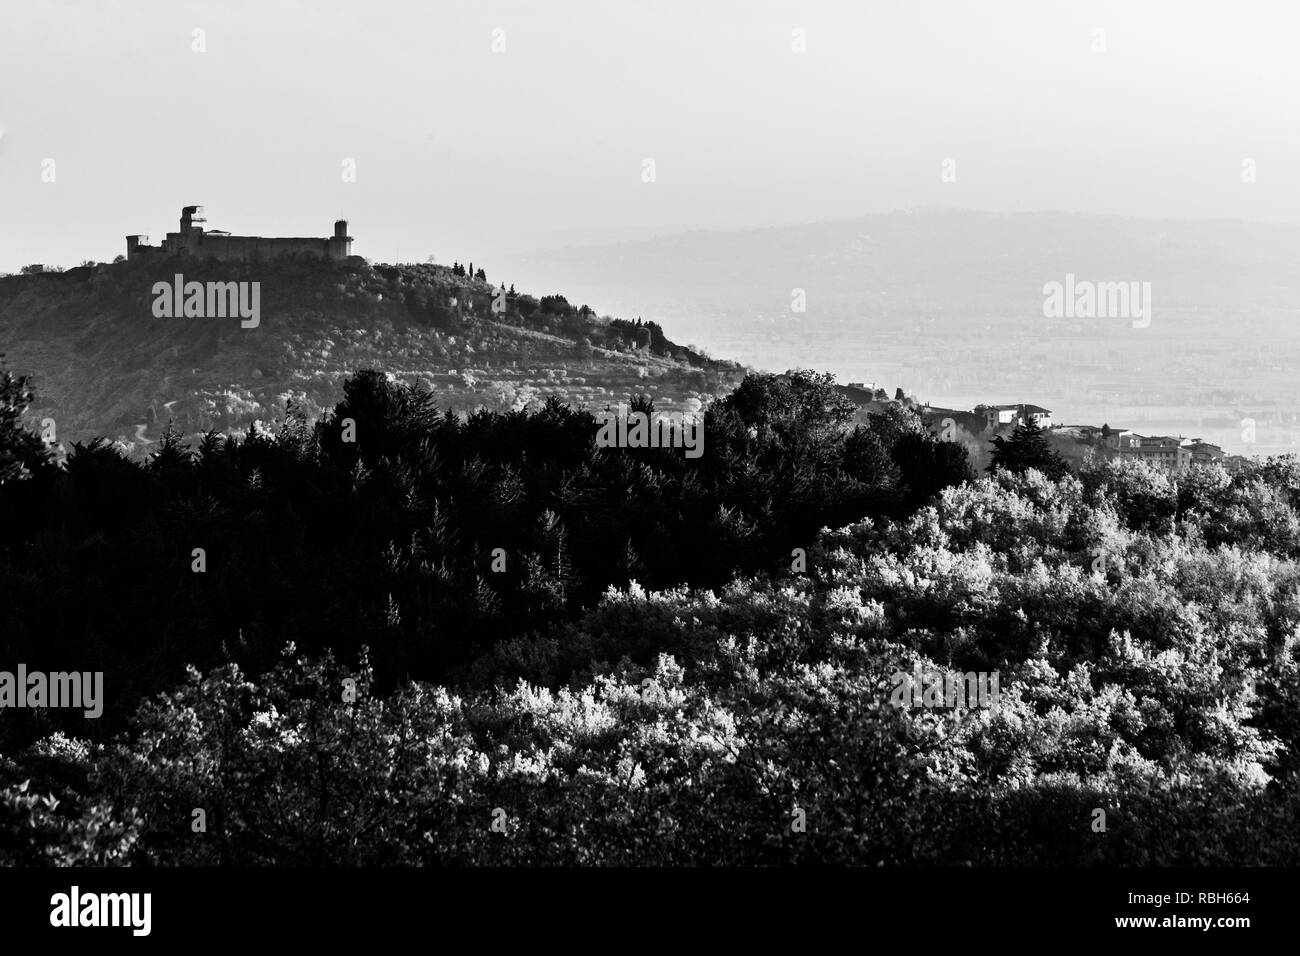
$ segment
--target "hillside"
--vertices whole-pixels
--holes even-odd
[[[61,272],[0,278],[0,349],[12,371],[34,375],[38,398],[32,413],[56,420],[58,440],[66,445],[103,435],[137,448],[157,442],[170,419],[186,436],[212,429],[234,433],[281,416],[290,400],[312,421],[337,400],[343,380],[361,368],[380,368],[411,384],[424,383],[442,408],[508,410],[535,405],[554,395],[573,405],[599,407],[648,393],[662,410],[693,410],[740,379],[740,366],[708,359],[667,340],[657,326],[600,317],[587,306],[570,305],[563,296],[497,295],[499,290],[440,265],[370,265],[356,257],[344,263],[281,260],[268,264],[225,264],[183,260],[102,264]],[[245,329],[238,318],[155,318],[153,283],[170,282],[177,271],[188,281],[260,281],[260,322]]]

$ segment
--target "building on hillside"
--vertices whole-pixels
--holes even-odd
[[[976,406],[974,410],[977,414],[981,414],[985,419],[987,428],[994,429],[1004,426],[1015,424],[1017,417],[1017,406],[1011,405],[981,405]]]
[[[334,222],[334,235],[327,238],[296,238],[237,236],[218,230],[207,231],[201,224],[206,222],[203,206],[185,206],[182,211],[178,232],[169,233],[159,246],[149,246],[149,236],[127,235],[127,259],[132,261],[148,256],[173,256],[184,255],[215,258],[221,260],[255,260],[289,256],[334,260],[347,259],[351,254],[352,237],[348,235],[348,224],[345,219]]]
[[[1192,439],[1166,436],[1143,436],[1130,432],[1125,432],[1119,440],[1117,451],[1121,459],[1138,460],[1170,473],[1182,472],[1192,464]]]
[[[1044,430],[1052,427],[1052,415],[1051,411],[1043,407],[1031,404],[1020,405],[1020,414],[1023,421],[1033,423]]]
[[[1222,462],[1226,457],[1223,449],[1219,446],[1197,439],[1193,439],[1188,447],[1190,452],[1192,464],[1206,464],[1216,462]]]
[[[1122,452],[1126,449],[1140,447],[1141,436],[1130,429],[1112,429],[1103,440],[1103,444],[1108,448],[1117,452]]]
[[[1052,427],[1051,411],[1038,405],[1020,403],[1022,404],[977,405],[974,412],[984,417],[988,429],[994,430],[1000,427],[1021,425],[1032,422],[1044,429]]]

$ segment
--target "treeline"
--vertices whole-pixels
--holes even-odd
[[[230,665],[193,673],[175,690],[140,709],[127,734],[104,746],[52,734],[0,764],[0,861],[24,863],[132,863],[148,865],[728,864],[971,865],[1295,865],[1299,859],[1300,568],[1294,504],[1300,469],[1281,461],[1242,478],[1209,467],[1186,487],[1157,480],[1142,464],[1104,465],[1079,479],[1009,471],[951,488],[908,518],[862,520],[819,536],[803,573],[737,579],[721,590],[616,588],[573,621],[493,646],[469,670],[494,677],[492,691],[414,682],[383,691],[370,661],[346,662],[287,648],[274,670],[257,677]],[[902,709],[889,704],[892,675],[915,668],[999,671],[1001,697],[990,709]]]
[[[11,747],[58,728],[95,736],[120,729],[141,698],[176,685],[187,663],[206,668],[233,661],[255,674],[274,664],[287,642],[310,654],[330,649],[348,660],[369,645],[381,688],[405,679],[458,680],[467,663],[505,640],[541,633],[593,606],[610,586],[720,588],[737,575],[788,569],[793,549],[810,547],[818,530],[869,515],[901,517],[944,485],[967,475],[961,451],[932,439],[914,416],[900,411],[853,427],[853,409],[822,375],[752,376],[705,413],[703,459],[685,459],[681,449],[596,449],[594,414],[552,400],[539,410],[462,416],[437,408],[431,394],[370,370],[353,376],[328,420],[311,425],[290,408],[283,421],[240,438],[209,434],[193,449],[170,430],[147,462],[135,463],[106,441],[74,445],[59,467],[19,417],[32,397],[26,382],[6,375],[3,384],[0,491],[0,662],[25,663],[30,671],[104,671],[107,700],[104,718],[88,723],[63,711],[0,712],[0,741]],[[633,409],[654,411],[646,399],[633,399]]]

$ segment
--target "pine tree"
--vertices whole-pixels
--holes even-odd
[[[1068,473],[1069,469],[1065,461],[1051,446],[1036,421],[1030,420],[1017,426],[1009,439],[999,435],[992,439],[992,460],[987,470],[992,473],[1002,470],[1021,473],[1031,468],[1036,469],[1053,480],[1061,478]]]

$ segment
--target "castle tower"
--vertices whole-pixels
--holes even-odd
[[[183,207],[180,223],[180,232],[185,236],[192,231],[203,232],[202,226],[196,228],[193,223],[206,223],[204,215],[204,208],[201,204]]]
[[[328,244],[328,254],[330,259],[337,260],[344,259],[351,255],[351,249],[352,237],[348,235],[348,220],[337,220],[334,224],[334,233]]]

